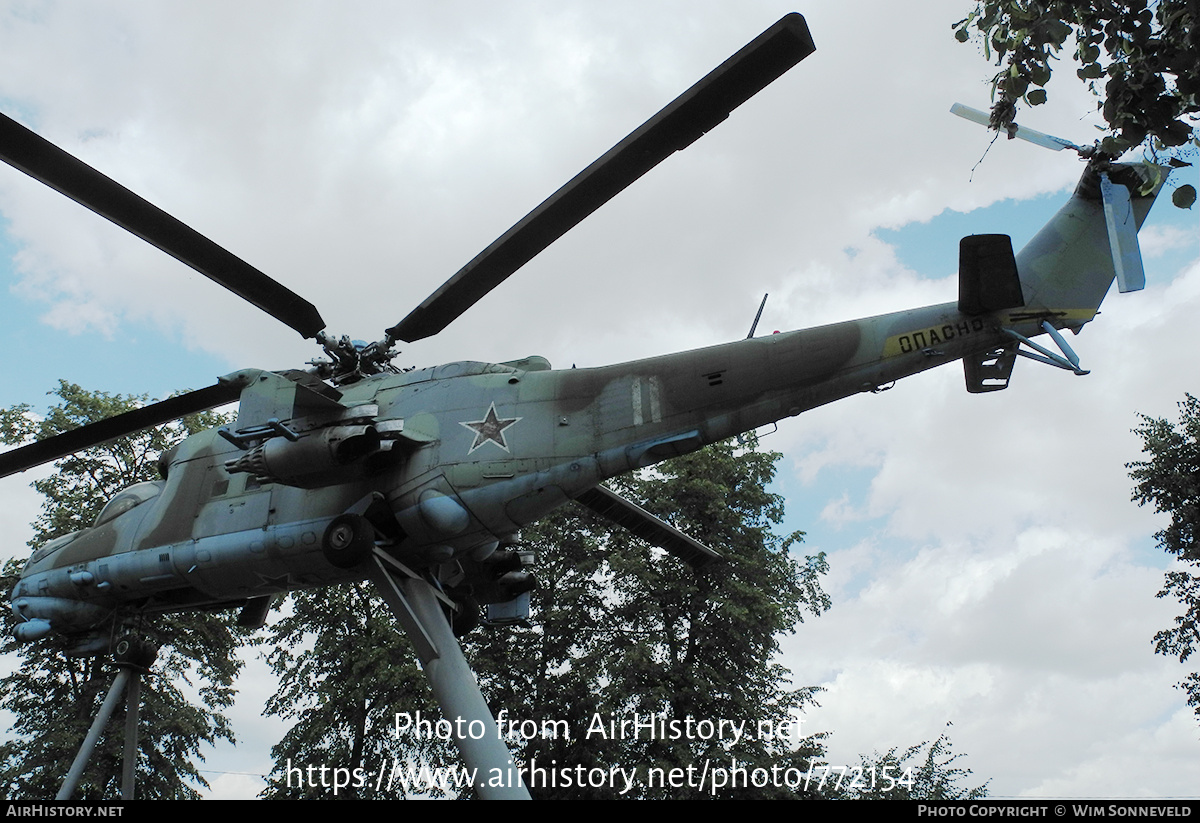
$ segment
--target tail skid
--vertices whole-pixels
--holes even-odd
[[[1035,350],[1037,354],[1017,348],[1015,354],[1060,368],[1071,371],[1079,376],[1091,373],[1080,368],[1080,359],[1059,332],[1047,321],[1043,320],[1041,326],[1044,331],[1050,335],[1060,350],[1061,354],[1055,353],[1013,330],[1006,328],[1002,329],[1005,333]]]
[[[967,388],[972,394],[1006,389],[1017,355],[1083,375],[1079,358],[1059,332],[1066,327],[1076,332],[1095,317],[1114,279],[1122,293],[1144,288],[1145,278],[1137,234],[1165,180],[1167,170],[1150,164],[1114,164],[1091,161],[1069,201],[1041,231],[1014,257],[1006,235],[983,235],[964,238],[960,246],[960,311],[969,315],[992,314],[1013,343],[963,359]],[[1033,342],[1031,336],[1049,334],[1059,352]]]

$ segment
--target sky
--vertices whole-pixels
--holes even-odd
[[[973,45],[956,44],[950,26],[969,11],[966,1],[899,4],[865,0],[797,6],[776,2],[442,3],[29,3],[0,1],[0,108],[316,303],[333,333],[373,340],[541,200],[786,12],[805,13],[818,51],[685,151],[671,157],[539,256],[437,337],[409,346],[400,362],[423,366],[459,359],[505,361],[537,352],[559,367],[601,365],[743,338],[764,293],[770,293],[759,331],[800,328],[955,299],[957,240],[968,233],[1010,233],[1018,249],[1065,200],[1082,168],[1073,155],[1000,140],[947,112],[954,101],[986,109],[992,68]],[[1082,377],[1021,360],[1007,391],[969,396],[955,364],[782,421],[762,442],[783,454],[776,490],[788,499],[788,528],[807,531],[806,552],[827,552],[832,609],[781,640],[796,686],[821,685],[820,706],[805,716],[805,732],[831,731],[829,762],[856,765],[858,756],[948,735],[964,766],[996,796],[1195,797],[1200,728],[1175,684],[1188,667],[1153,653],[1152,635],[1171,624],[1179,604],[1154,598],[1169,564],[1152,537],[1166,519],[1131,502],[1126,463],[1139,459],[1138,414],[1172,417],[1185,392],[1198,390],[1193,352],[1200,350],[1200,253],[1195,213],[1174,209],[1164,196],[1142,232],[1148,287],[1138,294],[1110,295],[1099,318],[1071,342],[1092,374]],[[17,172],[0,167],[0,337],[6,353],[0,404],[43,406],[60,378],[110,392],[158,397],[243,367],[292,368],[319,354],[314,345],[161,253]],[[213,797],[253,797],[284,725],[259,716],[271,685],[253,659],[232,721],[240,744],[209,753]],[[1095,106],[1065,58],[1046,105],[1021,115],[1021,123],[1082,143],[1093,138]],[[38,503],[26,475],[0,480],[2,551],[21,556]]]

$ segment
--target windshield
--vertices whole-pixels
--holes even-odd
[[[110,500],[99,513],[93,525],[95,527],[102,525],[146,501],[156,497],[161,491],[163,483],[159,481],[148,481],[131,486],[121,491]]]

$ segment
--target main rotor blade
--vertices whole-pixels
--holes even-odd
[[[794,13],[787,15],[687,91],[548,198],[446,282],[399,323],[387,331],[394,338],[410,342],[436,334],[549,245],[672,153],[686,147],[724,120],[735,109],[816,49],[803,17]]]
[[[0,454],[0,478],[139,431],[237,400],[243,387],[238,383],[224,382],[162,401],[109,418]]]
[[[162,250],[296,330],[305,338],[312,338],[326,326],[313,305],[271,278],[175,218],[5,115],[0,114],[0,158],[11,165]]]

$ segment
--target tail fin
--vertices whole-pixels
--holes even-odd
[[[1120,276],[1122,291],[1141,289],[1141,261],[1136,236],[1166,178],[1167,169],[1149,164],[1113,164],[1103,171],[1089,164],[1069,201],[1016,257],[1026,309],[1032,315],[1054,315],[1056,326],[1077,328],[1093,319],[1114,279]]]
[[[1144,273],[1136,233],[1169,173],[1166,168],[1150,164],[1112,164],[1099,149],[1099,145],[1087,147],[1013,123],[1006,125],[1007,137],[1021,139],[1056,151],[1071,149],[1089,162],[1072,199],[1017,257],[1027,306],[1056,315],[1056,325],[1077,328],[1093,318],[1114,277],[1123,293],[1144,288]],[[955,103],[950,112],[988,128],[995,127],[989,114]]]

